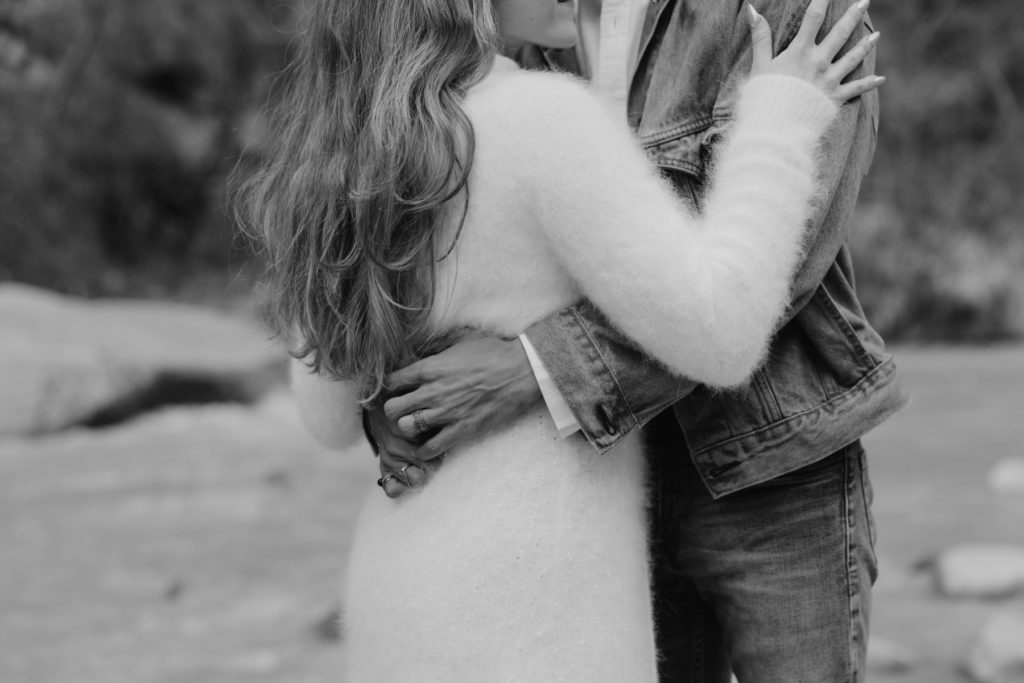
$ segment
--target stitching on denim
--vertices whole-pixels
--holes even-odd
[[[877,527],[873,519],[872,514],[871,505],[873,501],[869,501],[868,493],[870,484],[870,476],[867,464],[867,455],[865,450],[861,444],[858,449],[860,483],[861,491],[861,497],[864,513],[865,524],[867,525],[868,539],[871,545],[870,549],[872,558],[875,563],[877,571]]]
[[[771,383],[766,376],[763,369],[759,368],[755,373],[754,377],[757,385],[761,387],[762,391],[771,402],[779,419],[783,419],[784,414],[773,387]]]
[[[660,168],[665,169],[677,170],[688,174],[699,180],[701,177],[701,167],[695,164],[678,159],[664,158],[658,158],[656,154],[653,163]]]
[[[807,415],[820,411],[827,406],[843,403],[854,393],[863,393],[868,386],[873,386],[875,381],[879,381],[883,378],[874,376],[883,374],[887,368],[895,373],[895,368],[891,362],[891,358],[886,358],[867,373],[853,386],[830,399],[818,405],[762,427],[712,443],[692,452],[696,456],[763,433],[787,424]]]
[[[818,304],[837,325],[840,331],[850,344],[860,361],[864,362],[870,367],[877,366],[877,362],[866,350],[848,321],[843,317],[823,282],[815,291],[814,297],[819,299]]]
[[[586,336],[588,341],[600,360],[602,364],[603,375],[610,379],[615,388],[621,402],[625,406],[626,410],[633,422],[635,427],[639,427],[639,421],[630,406],[623,390],[614,374],[610,371],[608,362],[590,331],[585,320],[579,313],[577,309],[573,308],[572,313],[577,319],[580,329]],[[621,434],[613,439],[615,443],[623,437]]]
[[[714,121],[714,117],[710,115],[703,115],[699,117],[658,132],[646,134],[640,138],[641,145],[646,148],[668,141],[706,130]]]
[[[856,550],[854,486],[855,468],[851,464],[852,448],[848,447],[844,449],[844,499],[846,511],[845,527],[844,531],[846,535],[846,578],[848,594],[847,635],[847,672],[848,680],[852,683],[856,682],[857,665],[854,651],[855,627],[855,621],[860,608],[858,602],[860,586],[856,561]]]
[[[700,614],[701,618],[693,619],[693,626],[691,643],[692,665],[693,681],[705,681],[706,662],[705,625],[704,616]]]

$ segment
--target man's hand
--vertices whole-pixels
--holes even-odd
[[[542,397],[528,359],[520,341],[487,336],[474,336],[466,339],[433,356],[429,356],[391,374],[386,380],[387,390],[393,397],[385,402],[384,411],[388,419],[395,423],[406,444],[412,441],[424,441],[412,451],[412,457],[421,461],[431,461],[455,446],[513,420]]]

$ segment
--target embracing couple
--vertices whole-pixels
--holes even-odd
[[[344,595],[349,681],[608,681],[670,681],[814,683],[863,680],[875,562],[870,486],[859,438],[906,403],[891,360],[857,303],[846,237],[855,198],[873,152],[878,106],[866,1],[831,0],[587,0],[321,0],[312,12],[277,120],[276,147],[243,194],[246,222],[267,251],[266,306],[269,321],[296,359],[293,383],[305,423],[325,443],[343,448],[366,434],[380,458],[382,495],[370,497],[356,528]]]

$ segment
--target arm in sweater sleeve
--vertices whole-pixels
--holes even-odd
[[[631,138],[582,87],[548,80],[544,87],[561,89],[543,98],[559,111],[533,113],[543,121],[543,140],[558,140],[557,147],[543,146],[534,165],[535,208],[541,233],[584,293],[617,327],[673,372],[710,385],[727,386],[742,382],[761,358],[770,335],[788,300],[789,281],[800,254],[800,239],[811,210],[817,143],[836,113],[836,106],[811,86],[787,77],[761,76],[745,84],[738,104],[736,125],[720,154],[703,218],[689,213],[657,174]]]
[[[330,448],[343,449],[353,446],[363,434],[360,406],[358,402],[358,386],[352,381],[327,379],[317,373],[311,372],[308,366],[298,360],[292,360],[290,368],[291,388],[297,404],[302,422],[317,441]]]
[[[689,393],[699,382],[670,374],[656,364],[645,362],[629,339],[611,326],[590,302],[582,302],[535,323],[526,333],[559,391],[590,439],[603,449]],[[817,209],[813,212],[804,242],[804,249],[791,284],[789,306],[776,326],[781,327],[806,304],[835,259],[848,234],[852,212],[860,182],[872,160],[879,113],[878,93],[874,90],[842,106],[819,150]],[[733,84],[747,77],[750,50],[718,43],[717,54],[734,56],[732,60],[719,61],[722,69],[702,77],[722,83],[715,111],[734,112],[737,91]],[[777,52],[790,42],[798,29],[807,2],[783,0],[765,4],[761,11],[772,26]],[[831,28],[855,0],[833,0],[829,7],[823,31]],[[594,410],[603,405],[615,428],[610,433],[593,420]],[[874,72],[874,57],[872,53],[850,78],[859,78]],[[849,41],[851,45],[873,30],[868,18]],[[585,358],[600,358],[600,365],[585,362]],[[681,87],[698,88],[696,80]],[[720,150],[716,147],[712,159],[717,159]],[[683,102],[692,99],[679,93]],[[723,5],[722,12],[735,12]]]

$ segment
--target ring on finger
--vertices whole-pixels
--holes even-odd
[[[412,485],[407,473],[408,468],[413,465],[412,463],[408,463],[400,468],[391,472],[391,476],[399,481],[404,485],[410,488]]]
[[[383,489],[390,480],[395,479],[407,487],[412,485],[408,477],[407,472],[412,463],[408,463],[398,469],[390,471],[377,480],[377,485]]]
[[[427,432],[430,428],[423,416],[424,409],[417,409],[412,414],[412,418],[417,432],[421,434]]]

